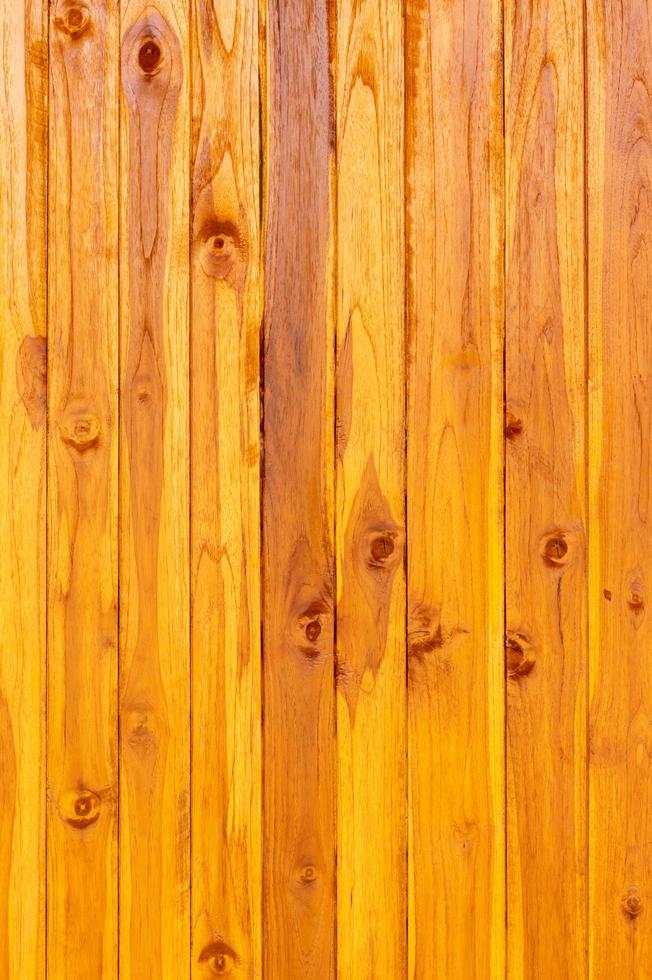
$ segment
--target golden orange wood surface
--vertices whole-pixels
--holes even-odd
[[[652,722],[650,651],[652,364],[652,0],[27,0],[0,2],[0,980],[337,980],[637,980],[652,977]]]

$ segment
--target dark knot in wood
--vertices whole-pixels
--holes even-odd
[[[149,77],[153,76],[160,70],[162,58],[162,53],[161,48],[157,40],[152,37],[147,37],[143,41],[139,49],[138,56],[138,62],[141,69],[144,74]]]
[[[81,830],[88,828],[99,819],[101,808],[101,799],[97,794],[87,789],[81,789],[63,794],[60,803],[61,816],[68,825],[76,829]]]
[[[565,533],[559,530],[545,536],[542,540],[540,550],[541,555],[545,563],[551,567],[560,567],[566,564],[569,558],[569,545]]]
[[[85,4],[73,3],[65,6],[63,12],[56,17],[56,26],[72,40],[77,40],[86,32],[90,25],[91,18],[89,9]]]
[[[624,916],[631,920],[635,919],[641,914],[642,908],[642,903],[637,889],[633,887],[626,892],[621,901],[621,906]]]

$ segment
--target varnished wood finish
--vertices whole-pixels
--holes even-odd
[[[3,83],[0,89],[0,296],[0,530],[0,822],[0,976],[10,979],[41,980],[45,974],[45,666],[46,548],[45,531],[46,361],[47,95],[47,4],[40,0],[17,5],[7,0],[0,3],[0,49],[3,54]]]
[[[193,142],[191,309],[191,419],[192,761],[192,976],[198,979],[232,972],[241,977],[261,977],[261,799],[260,666],[259,335],[262,307],[261,297],[259,168],[261,164],[258,118],[258,9],[253,0],[236,0],[216,6],[208,0],[195,0],[192,52]]]
[[[586,976],[587,784],[587,605],[585,437],[586,387],[584,280],[583,31],[582,9],[577,5],[552,0],[530,10],[515,2],[505,9],[506,203],[506,553],[507,799],[508,977],[580,978]]]
[[[407,8],[407,118],[406,123],[409,352],[407,443],[408,459],[408,660],[410,820],[410,977],[504,978],[505,966],[503,701],[502,620],[503,613],[502,412],[502,54],[500,4],[478,0],[472,3],[411,0]]]
[[[263,361],[264,449],[262,516],[264,730],[263,735],[263,975],[323,980],[335,976],[335,723],[333,633],[334,602],[333,549],[333,457],[334,431],[332,216],[331,91],[328,14],[325,0],[293,4],[270,0],[266,15],[265,214],[265,308]]]
[[[96,0],[84,5],[58,0],[50,5],[48,306],[48,580],[47,798],[48,802],[47,976],[95,979],[115,976],[117,964],[117,661],[118,449],[118,9],[113,0]]]
[[[49,0],[0,2],[0,980],[206,980],[225,975],[247,980],[637,980],[651,976],[649,635],[652,298],[648,285],[652,124],[652,0]]]
[[[188,5],[180,0],[162,0],[155,7],[144,0],[123,0],[121,14],[122,143],[121,148],[121,261],[120,684],[120,976],[134,980],[188,976],[190,960],[189,888],[190,720],[189,649],[189,193],[189,100]]]
[[[591,742],[590,795],[589,959],[591,980],[616,976],[644,978],[652,975],[652,846],[649,828],[652,817],[652,772],[650,764],[651,701],[649,596],[652,579],[652,529],[650,522],[652,371],[652,307],[649,280],[649,256],[652,243],[651,171],[652,161],[652,6],[643,0],[621,5],[607,1],[588,3],[587,69],[588,115],[589,392],[590,584],[590,720]]]
[[[339,977],[405,976],[407,957],[405,593],[405,436],[403,170],[403,61],[401,5],[395,0],[342,2],[338,5],[336,63],[337,163],[337,428],[336,465],[338,837],[337,916]]]

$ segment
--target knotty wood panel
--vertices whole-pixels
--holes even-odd
[[[263,963],[265,976],[325,980],[335,974],[335,724],[333,634],[334,591],[333,570],[333,353],[331,194],[332,168],[330,138],[332,126],[327,7],[325,0],[308,0],[296,4],[270,0],[266,21],[265,176],[266,180],[264,370],[263,597],[264,810],[263,833]]]
[[[112,0],[95,0],[85,5],[58,0],[50,5],[48,306],[48,806],[47,956],[49,977],[103,978],[117,975],[117,708],[118,368],[118,10]]]
[[[504,977],[505,960],[503,698],[502,618],[503,614],[502,413],[502,49],[500,5],[485,1],[445,4],[416,0],[407,6],[407,126],[406,135],[408,242],[409,377],[407,441],[410,842],[410,977]]]
[[[44,820],[45,764],[45,585],[46,279],[47,58],[47,4],[39,0],[18,5],[5,0],[0,5],[0,49],[3,53],[3,81],[0,92],[0,296],[0,499],[0,746],[0,975],[8,980],[41,980],[45,965],[45,824]]]
[[[189,241],[189,97],[188,6],[185,0],[162,0],[154,6],[145,0],[123,0],[121,11],[121,214],[120,637],[120,977],[182,978],[189,975],[189,752],[189,334],[188,311]]]
[[[584,300],[583,51],[581,5],[549,0],[532,8],[514,1],[505,7],[506,205],[506,498],[505,503],[506,575],[508,977],[576,978],[586,976],[586,905],[587,901],[586,764],[587,617],[585,435],[586,387]]]
[[[235,973],[244,977],[261,977],[261,721],[260,670],[259,337],[261,305],[259,163],[258,3],[246,0],[215,5],[207,0],[195,0],[192,53],[193,135],[191,344],[192,736],[192,894],[193,978]]]
[[[606,1],[588,4],[588,126],[590,422],[590,589],[591,673],[590,702],[591,750],[590,783],[590,977],[649,977],[652,952],[652,842],[649,829],[652,818],[652,783],[650,765],[651,702],[649,593],[652,580],[652,527],[650,523],[650,428],[652,420],[652,296],[649,279],[652,221],[651,182],[652,176],[652,7],[643,0],[622,5]]]
[[[648,649],[652,300],[649,283],[652,0],[505,0],[51,0],[0,1],[0,976],[4,978],[314,978],[640,978],[650,976],[650,729]]]
[[[406,967],[407,872],[406,863],[406,735],[404,527],[405,517],[403,151],[402,11],[399,2],[342,2],[338,5],[336,71],[337,149],[337,448],[336,465],[338,829],[338,880],[337,885],[338,977],[404,976]]]

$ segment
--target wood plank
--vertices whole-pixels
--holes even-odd
[[[344,978],[400,977],[406,974],[407,855],[405,574],[404,567],[405,425],[403,179],[403,61],[401,4],[394,0],[342,0],[338,7],[336,71],[337,141],[337,465],[336,488],[337,592],[338,871],[338,975]]]
[[[501,5],[487,0],[446,4],[409,0],[406,19],[407,71],[406,121],[409,383],[407,430],[409,778],[410,782],[409,921],[409,977],[504,978],[505,972],[504,813],[503,546],[503,348],[503,236],[502,31]]]
[[[145,0],[123,0],[121,10],[122,109],[121,124],[121,359],[120,496],[121,518],[120,561],[120,973],[122,978],[182,978],[190,973],[189,871],[189,757],[190,753],[189,598],[189,349],[188,329],[189,231],[189,8],[186,0],[162,0],[154,7]]]
[[[327,0],[304,0],[300,3],[271,0],[266,10],[265,162],[264,482],[263,487],[263,849],[263,975],[298,980],[324,980],[335,975],[335,729],[333,631],[334,402],[331,209],[332,159],[330,140],[332,129]]]
[[[652,110],[649,94],[652,83],[652,6],[644,0],[619,5],[608,0],[593,0],[587,6],[587,94],[589,307],[590,583],[589,623],[591,636],[590,689],[590,844],[589,971],[592,978],[652,976],[652,834],[652,777],[650,767],[650,733],[652,725],[652,679],[649,666],[651,623],[647,609],[652,575],[652,527],[650,519],[652,372],[652,296],[649,273],[652,238]]]
[[[115,726],[117,689],[117,486],[118,279],[117,240],[118,114],[118,22],[116,4],[99,0],[83,4],[58,1],[50,7],[50,120],[48,261],[49,275],[48,422],[48,976],[55,977],[103,978],[117,975],[117,891],[115,877],[117,849],[117,730]]]
[[[0,44],[3,80],[0,92],[0,284],[0,440],[0,595],[0,770],[0,975],[8,980],[42,980],[45,967],[45,634],[46,540],[45,517],[46,386],[47,72],[47,5],[41,0],[29,0],[18,6],[5,0],[0,5]]]
[[[261,822],[260,571],[259,332],[262,309],[260,257],[258,23],[258,4],[253,0],[233,0],[215,7],[211,0],[194,0],[192,37],[193,147],[191,306],[191,449],[192,730],[192,977],[201,978],[234,972],[243,977],[261,977]]]
[[[584,978],[587,968],[586,891],[587,863],[587,606],[585,434],[586,403],[583,127],[583,14],[581,5],[549,0],[531,9],[513,0],[505,8],[506,201],[506,558],[508,977]]]

